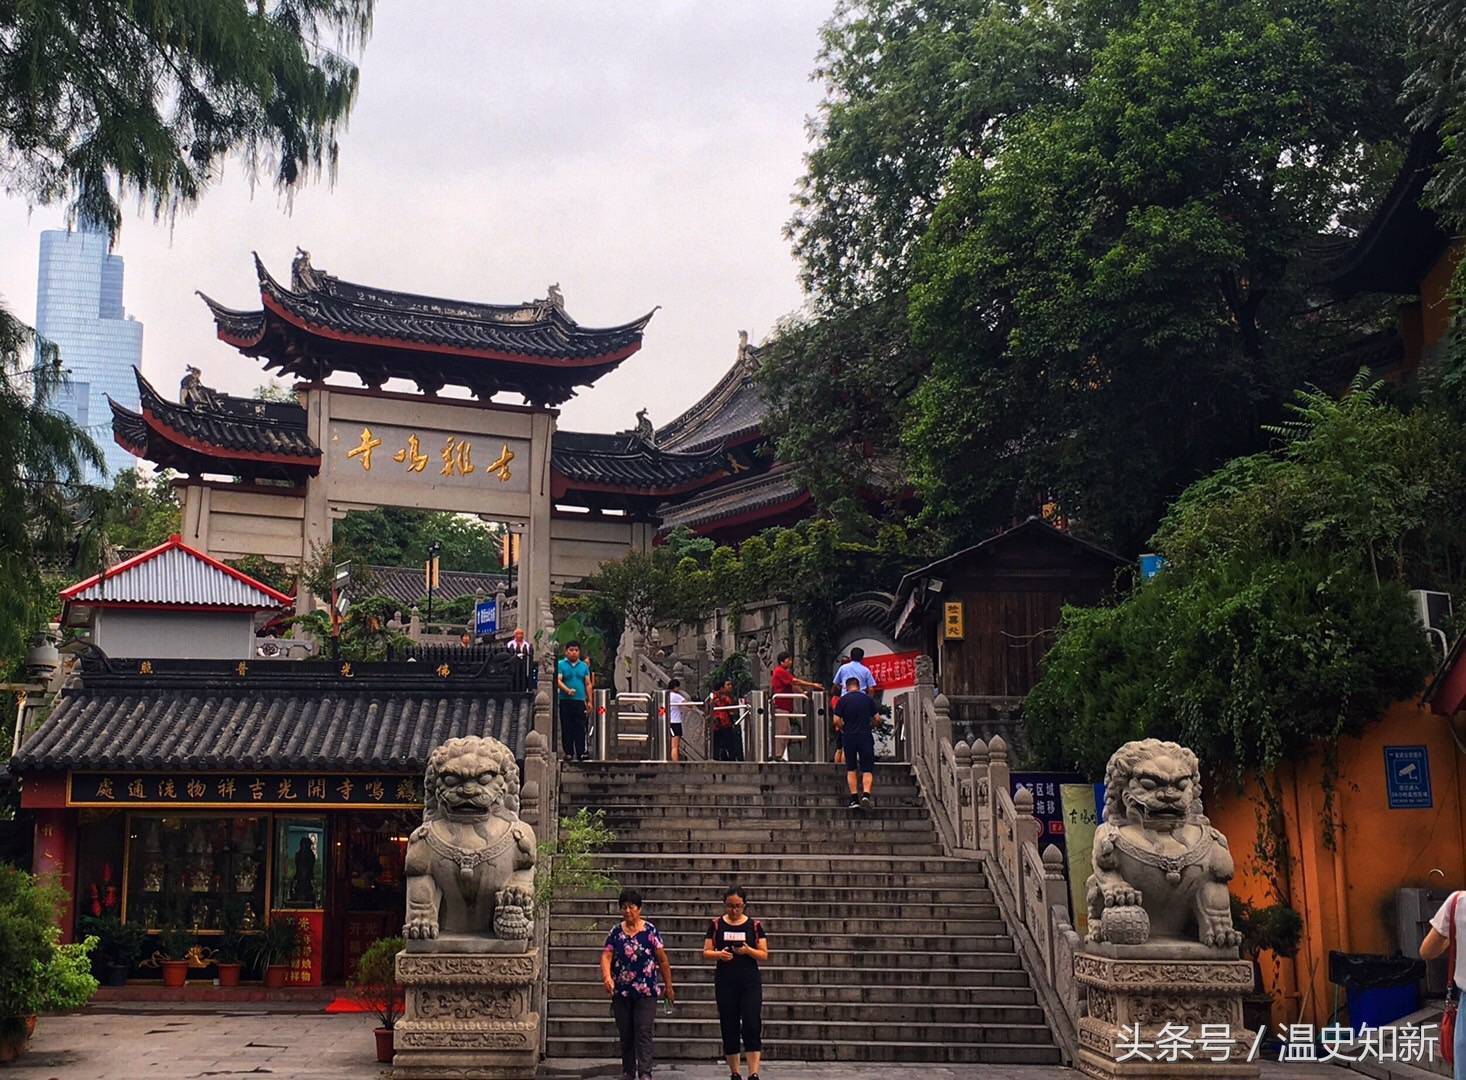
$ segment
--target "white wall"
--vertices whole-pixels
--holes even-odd
[[[253,612],[175,612],[134,609],[107,608],[96,611],[92,641],[110,656],[156,659],[251,659],[254,651]]]

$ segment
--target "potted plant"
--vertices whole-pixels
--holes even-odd
[[[395,964],[396,956],[405,947],[401,937],[379,939],[361,955],[349,984],[355,997],[380,1020],[381,1024],[375,1031],[378,1063],[391,1063],[394,1052],[394,1027],[403,1010],[403,987],[396,981]]]
[[[190,965],[189,954],[196,944],[193,933],[175,924],[170,924],[161,931],[158,938],[158,950],[165,958],[160,962],[164,987],[179,988],[185,985]]]
[[[263,969],[265,987],[271,989],[278,989],[284,987],[290,963],[298,956],[304,945],[304,931],[296,920],[287,915],[271,920],[254,939],[250,949],[254,964]]]
[[[1290,906],[1280,903],[1260,908],[1233,895],[1231,901],[1233,924],[1243,938],[1240,950],[1253,961],[1254,989],[1243,1000],[1244,1024],[1251,1030],[1262,1030],[1271,1024],[1272,995],[1263,989],[1260,955],[1264,951],[1270,951],[1278,958],[1289,958],[1295,955],[1300,945],[1302,930],[1302,916]]]
[[[59,932],[55,925],[56,911],[64,899],[64,892],[54,884],[44,884],[16,867],[0,864],[0,1061],[9,1061],[22,1052],[34,1027],[37,1013],[49,1008],[70,1008],[84,1001],[97,986],[90,975],[87,955],[95,941],[65,947],[65,952],[57,944]],[[86,978],[75,978],[78,964]]]
[[[220,914],[220,927],[221,933],[214,951],[219,986],[223,988],[233,988],[239,985],[245,939],[242,926],[243,918],[242,908],[237,900],[229,900],[224,906]]]
[[[145,929],[135,923],[123,923],[114,915],[105,915],[100,917],[82,916],[79,925],[82,935],[97,937],[98,944],[95,956],[107,986],[121,986],[125,984],[132,967],[143,955],[148,939]]]

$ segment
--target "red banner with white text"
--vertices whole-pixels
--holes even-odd
[[[914,686],[916,681],[916,660],[922,653],[918,650],[905,652],[874,655],[866,655],[863,662],[870,669],[879,689],[884,690],[905,688]]]

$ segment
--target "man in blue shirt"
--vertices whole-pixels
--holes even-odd
[[[870,669],[863,663],[864,651],[859,647],[852,647],[849,652],[850,659],[837,670],[834,684],[837,691],[842,693],[850,678],[855,678],[859,684],[858,688],[868,694],[876,687],[876,681]]]
[[[835,709],[836,724],[841,733],[847,768],[847,780],[850,793],[849,808],[870,810],[875,764],[874,729],[877,707],[873,699],[862,690],[859,677],[852,675],[845,680],[845,689]]]
[[[581,657],[581,650],[579,641],[572,641],[566,644],[565,655],[557,662],[556,677],[558,704],[561,721],[563,754],[570,760],[584,760],[586,755],[587,703],[594,688],[594,677],[588,664]]]

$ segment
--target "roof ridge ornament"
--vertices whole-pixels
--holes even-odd
[[[562,314],[565,314],[565,303],[563,293],[558,282],[548,285],[547,292],[548,300],[551,305]]]
[[[186,365],[186,372],[180,384],[179,401],[181,405],[196,410],[219,411],[221,407],[220,396],[217,391],[203,384],[201,380],[201,369],[191,365]]]

